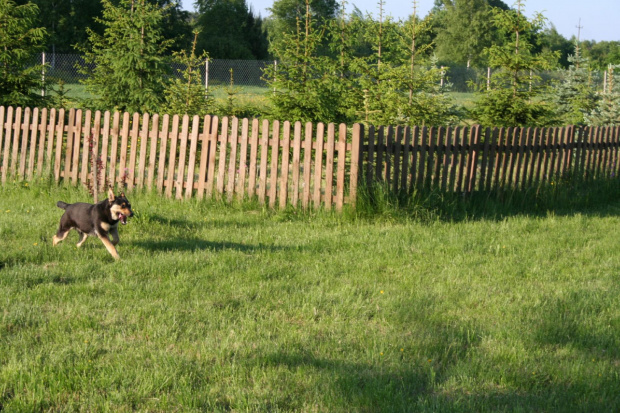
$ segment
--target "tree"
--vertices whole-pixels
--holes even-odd
[[[485,67],[488,63],[482,51],[492,45],[498,38],[497,31],[492,23],[492,9],[487,0],[441,0],[435,9],[436,16],[437,34],[435,41],[437,46],[436,51],[438,57],[442,62],[477,67]]]
[[[198,45],[198,50],[206,50],[212,58],[225,59],[263,59],[267,57],[268,51],[266,34],[262,27],[262,19],[253,15],[252,11],[248,9],[246,0],[198,0],[199,14],[197,25],[200,30]]]
[[[531,21],[522,14],[523,2],[519,0],[517,4],[517,10],[509,10],[493,9],[493,21],[505,41],[485,49],[491,67],[497,69],[490,79],[490,89],[483,88],[472,112],[472,118],[483,125],[506,126],[539,126],[550,122],[551,109],[541,98],[547,88],[541,84],[537,71],[550,69],[557,60],[558,52],[549,52],[533,53],[535,36],[544,26],[546,19],[538,12]]]
[[[580,53],[579,43],[575,43],[574,48],[575,54],[567,58],[571,64],[569,68],[561,71],[562,77],[561,81],[557,86],[553,88],[550,99],[555,105],[555,114],[558,124],[563,125],[569,124],[580,125],[585,123],[585,115],[593,112],[597,107],[599,98],[594,89],[592,83],[592,74],[588,63],[588,59],[582,57]]]
[[[163,111],[170,114],[178,114],[199,115],[207,113],[213,102],[212,97],[206,93],[201,77],[199,69],[208,58],[208,54],[204,52],[200,55],[196,55],[196,47],[198,32],[195,30],[193,44],[190,52],[183,51],[173,53],[173,60],[179,64],[183,69],[178,70],[180,76],[172,77],[169,81],[165,91]]]
[[[605,91],[600,95],[600,99],[594,109],[585,116],[586,123],[590,125],[603,126],[601,125],[620,126],[620,82],[615,75],[615,70],[620,69],[620,65],[612,65],[610,64],[607,69]]]
[[[102,0],[104,8],[103,17],[97,20],[106,28],[102,36],[89,29],[90,48],[83,48],[86,63],[80,70],[89,76],[83,82],[90,93],[96,97],[90,102],[91,106],[101,109],[137,112],[154,112],[158,110],[162,100],[165,75],[170,71],[164,55],[171,42],[163,39],[162,31],[163,9],[143,0],[121,0],[120,6],[115,6],[108,0]]]
[[[35,23],[38,16],[38,7],[33,4],[29,4],[18,6],[13,0],[0,0],[0,105],[35,106],[41,102],[40,91],[43,86],[41,78],[42,65],[32,64],[35,55],[41,52],[46,38],[45,28],[37,27]]]

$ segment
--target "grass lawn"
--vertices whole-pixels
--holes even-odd
[[[213,203],[165,200],[154,194],[128,193],[136,216],[120,229],[119,262],[114,262],[99,240],[90,238],[79,251],[75,232],[56,248],[50,244],[62,212],[55,201],[87,201],[88,195],[82,190],[37,184],[12,183],[0,188],[0,410],[4,412],[57,411],[251,411],[366,412],[390,411],[452,412],[515,411],[616,412],[620,410],[620,208],[616,205],[573,214],[532,217],[518,214],[508,218],[416,222],[403,218],[357,219],[350,215],[272,213],[248,206],[224,206]]]

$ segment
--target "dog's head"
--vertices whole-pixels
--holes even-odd
[[[110,210],[113,220],[119,220],[124,226],[127,222],[127,218],[133,216],[133,212],[131,209],[131,204],[122,192],[119,196],[115,196],[111,188],[110,188],[108,192],[108,199],[110,207]]]

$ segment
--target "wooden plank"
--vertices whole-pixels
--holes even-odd
[[[599,148],[601,154],[599,162],[600,166],[599,168],[600,174],[604,179],[608,177],[607,169],[608,156],[609,138],[609,134],[610,126],[606,126],[602,128],[600,142],[600,150]]]
[[[437,131],[436,127],[431,127],[429,131],[429,142],[427,154],[426,170],[425,175],[424,188],[427,192],[432,189],[432,183],[434,168],[436,147]]]
[[[179,154],[176,178],[174,185],[175,185],[175,193],[176,199],[182,199],[185,179],[186,160],[187,154],[187,146],[189,135],[189,115],[185,114],[182,119],[182,126],[181,133],[179,137],[180,144],[179,149]]]
[[[30,119],[32,112],[30,108],[26,107],[24,111],[24,117],[23,121],[21,125],[21,143],[19,149],[19,157],[20,159],[19,164],[18,175],[19,179],[24,179],[25,175],[28,158],[27,159],[29,137],[31,132],[30,127]]]
[[[441,189],[441,170],[443,158],[444,147],[444,136],[446,132],[445,127],[440,127],[436,129],[435,149],[434,147],[435,153],[433,167],[433,179],[431,185],[433,189]]]
[[[286,209],[289,190],[289,179],[290,159],[291,137],[291,125],[289,121],[285,121],[283,125],[282,146],[282,159],[281,176],[279,192],[279,207],[281,210]]]
[[[131,122],[130,115],[128,112],[123,112],[123,124],[120,135],[121,143],[120,149],[119,174],[117,181],[119,184],[119,189],[124,189],[127,183],[129,177],[129,173],[127,165],[127,157],[130,122]]]
[[[332,210],[333,205],[333,193],[334,171],[335,140],[335,123],[329,123],[327,131],[326,154],[325,177],[325,184],[324,205],[326,210],[328,211]],[[367,172],[368,174],[368,167]]]
[[[210,115],[205,115],[203,121],[203,131],[200,136],[201,144],[201,152],[199,170],[198,174],[197,199],[203,199],[207,179],[208,169],[208,165],[210,142],[210,132],[212,119]]]
[[[116,181],[116,174],[118,154],[118,143],[120,123],[120,113],[117,111],[115,111],[112,118],[112,128],[110,132],[110,136],[111,140],[110,146],[109,167],[105,169],[108,171],[108,175],[106,183],[108,187],[114,189]]]
[[[48,116],[48,112],[47,108],[43,108],[40,112],[40,119],[38,133],[38,144],[37,155],[34,173],[35,173],[37,177],[41,177],[43,172],[45,157],[46,140],[47,138],[46,134],[47,128]],[[1,147],[2,139],[0,136],[0,149]]]
[[[375,175],[377,182],[385,182],[384,169],[385,171],[384,162],[384,154],[386,150],[386,142],[385,144],[386,136],[385,126],[380,126],[377,132],[377,140],[375,149],[376,153]]]
[[[147,150],[149,138],[150,115],[148,113],[144,113],[142,119],[142,125],[141,131],[139,135],[139,150],[138,165],[136,169],[137,181],[136,183],[137,187],[141,189],[144,188],[144,184],[147,166],[146,164],[147,154]]]
[[[406,193],[408,189],[409,185],[408,183],[410,170],[409,169],[411,154],[411,129],[408,125],[404,129],[404,141],[402,161],[401,175],[400,182],[399,186],[402,191]]]
[[[508,148],[509,158],[509,163],[507,173],[506,185],[513,190],[514,187],[514,177],[518,155],[518,143],[520,139],[520,134],[521,130],[520,126],[511,128],[511,132],[510,147]]]
[[[79,173],[80,159],[80,150],[82,142],[82,133],[83,129],[82,125],[83,117],[83,113],[81,109],[76,111],[75,120],[75,127],[73,135],[74,142],[73,145],[73,149],[71,173],[71,181],[73,185],[77,185]]]
[[[262,132],[260,142],[260,156],[259,179],[258,196],[258,200],[261,205],[265,204],[266,193],[267,187],[267,163],[268,159],[269,139],[269,121],[265,119],[262,123]]]
[[[501,174],[500,185],[499,187],[500,191],[505,190],[508,179],[508,173],[510,164],[512,144],[513,144],[514,132],[514,128],[509,127],[505,129],[505,136],[502,142],[502,149],[501,151],[502,155]]]
[[[304,152],[303,180],[302,208],[307,209],[309,205],[311,185],[311,181],[310,179],[311,175],[312,153],[312,138],[313,126],[311,122],[307,122],[305,126],[305,139],[303,144]]]
[[[231,130],[230,144],[231,146],[230,157],[228,165],[228,175],[226,191],[227,195],[227,200],[229,203],[233,200],[233,196],[235,191],[235,187],[237,170],[237,159],[239,132],[239,120],[236,116],[232,119]]]
[[[58,124],[55,128],[56,139],[55,140],[55,156],[54,173],[55,181],[58,182],[60,181],[60,176],[62,156],[62,144],[63,142],[64,130],[65,110],[61,108],[58,113]]]
[[[388,188],[392,185],[392,172],[394,153],[394,128],[391,126],[387,126],[387,141],[384,154],[385,163],[384,168],[382,175],[385,182]]]
[[[426,180],[425,177],[426,155],[428,154],[428,130],[426,126],[422,127],[421,136],[420,150],[418,170],[417,179],[417,187],[420,191],[422,189]]]
[[[375,159],[375,129],[374,125],[370,125],[368,129],[368,145],[366,167],[366,173],[367,187],[371,188],[373,184],[373,172],[375,167],[374,163]]]
[[[528,132],[529,128],[523,127],[520,130],[519,139],[518,154],[515,171],[513,176],[514,182],[514,188],[518,189],[521,182],[521,186],[522,184],[521,175],[522,177],[523,171],[528,168],[524,162],[525,158],[525,153],[527,144]]]
[[[485,181],[483,188],[489,193],[493,187],[494,183],[494,179],[493,179],[495,170],[497,154],[497,145],[499,133],[499,129],[495,127],[491,129],[489,137],[489,151],[487,161],[487,171]]]
[[[414,189],[416,185],[417,177],[417,170],[418,160],[420,149],[419,141],[420,137],[420,130],[418,126],[414,126],[412,133],[412,138],[411,161],[410,174],[411,176],[408,191],[409,194],[413,194]]]
[[[565,127],[565,138],[566,146],[564,162],[562,171],[562,175],[566,177],[569,170],[574,172],[573,159],[573,154],[575,150],[574,130],[574,126]]]
[[[256,192],[256,171],[258,148],[259,124],[259,119],[252,119],[252,130],[250,140],[250,163],[248,181],[248,196],[251,200],[255,196]]]
[[[140,116],[138,113],[134,113],[132,117],[132,126],[130,134],[130,139],[131,139],[129,147],[129,163],[127,167],[127,189],[132,190],[135,184],[136,174],[136,162],[138,146],[138,139],[140,123]]]
[[[83,134],[82,145],[83,146],[82,151],[81,165],[80,180],[83,185],[88,185],[88,172],[90,164],[89,159],[96,155],[98,151],[98,147],[96,144],[92,135],[91,125],[92,119],[92,114],[90,110],[86,110],[84,117],[85,123],[82,132],[79,136]]]
[[[392,157],[393,161],[393,176],[391,180],[392,182],[392,192],[397,193],[400,189],[401,167],[401,154],[402,150],[403,130],[403,126],[397,126],[394,132],[393,155]]]
[[[94,168],[91,172],[90,179],[93,183],[93,187],[97,189],[100,192],[105,192],[101,183],[102,181],[101,176],[104,170],[103,158],[107,155],[101,150],[103,150],[101,118],[102,115],[100,111],[95,111],[92,133],[94,142],[94,149],[93,155],[95,156],[94,163]],[[93,161],[91,161],[91,170],[93,167]],[[101,149],[99,144],[101,141]]]
[[[46,137],[47,145],[45,157],[45,164],[43,173],[49,178],[52,173],[52,161],[53,155],[54,141],[56,122],[56,116],[57,114],[56,109],[52,108],[50,112],[49,120],[47,126],[47,139]]]
[[[470,145],[468,161],[468,169],[466,185],[466,189],[469,194],[473,193],[476,188],[475,186],[476,180],[477,171],[478,155],[480,147],[480,130],[481,128],[478,124],[470,129]]]
[[[467,164],[470,133],[470,129],[466,127],[461,131],[461,143],[459,153],[459,167],[457,179],[457,187],[456,191],[460,194],[465,192],[467,189],[466,178],[467,180],[467,170],[466,168]]]
[[[479,186],[480,190],[486,190],[486,179],[488,170],[490,143],[492,132],[490,127],[486,127],[484,131],[484,141],[482,144],[482,152],[480,172],[480,177]]]
[[[555,127],[551,129],[550,160],[548,174],[548,179],[550,183],[554,183],[555,178],[556,174],[555,175],[557,160],[557,149],[559,128]]]
[[[170,130],[169,131],[170,123],[170,118],[168,114],[164,114],[162,121],[162,125],[160,134],[159,155],[157,173],[157,178],[156,183],[157,191],[160,195],[163,191],[164,181],[166,177],[166,172],[165,168],[166,164],[167,146],[168,138]],[[199,193],[200,195],[200,188]]]
[[[159,114],[154,114],[152,118],[150,130],[148,134],[149,144],[150,151],[149,152],[148,169],[146,187],[150,190],[154,189],[155,175],[155,168],[157,160],[157,150],[159,131],[160,120],[159,119]]]
[[[216,186],[217,190],[217,196],[219,200],[223,196],[225,185],[225,177],[227,156],[228,140],[229,121],[229,117],[222,118],[221,134],[218,140],[219,142],[219,148],[218,169],[217,182]]]
[[[347,130],[346,124],[340,124],[339,127],[338,143],[337,148],[337,167],[336,210],[338,212],[342,211],[344,203],[345,171]]]
[[[247,161],[248,138],[249,136],[249,121],[246,117],[242,121],[241,134],[240,149],[239,172],[239,180],[236,191],[238,195],[238,199],[241,200],[244,198],[246,191],[245,185],[246,181]]]
[[[30,135],[29,137],[30,141],[28,155],[28,161],[26,171],[26,179],[31,180],[34,174],[35,162],[37,146],[37,141],[40,129],[39,110],[38,108],[34,108],[32,112],[32,122],[29,123],[28,127],[30,131]]]
[[[271,168],[269,178],[270,178],[269,195],[269,208],[275,208],[276,203],[278,176],[279,157],[280,137],[280,123],[277,120],[273,122],[273,124],[271,147]]]
[[[447,190],[450,190],[448,184],[448,178],[450,175],[450,168],[452,164],[452,145],[453,131],[451,127],[448,127],[445,134],[444,140],[443,163],[442,179],[441,184],[441,189],[443,193]]]
[[[521,189],[525,191],[528,187],[528,174],[531,168],[531,151],[533,143],[533,135],[534,135],[532,127],[527,127],[526,131],[526,135],[525,142],[523,150],[523,157],[522,170],[520,171],[520,175]]]
[[[610,173],[610,178],[616,178],[618,174],[617,172],[618,170],[618,133],[619,127],[615,127],[611,129],[612,136],[611,134],[612,156],[612,161]]]
[[[11,127],[13,108],[9,106],[6,110],[4,106],[0,106],[0,154],[2,157],[0,164],[1,168],[1,179],[3,184],[5,183],[9,164],[9,160],[11,136]]]
[[[320,208],[321,204],[322,177],[323,171],[323,163],[324,141],[324,136],[325,128],[323,123],[318,123],[316,130],[315,158],[314,167],[314,185],[313,183],[314,191],[313,200],[314,208],[316,209]]]
[[[360,166],[363,132],[363,125],[356,123],[353,125],[352,136],[351,161],[350,170],[349,199],[350,206],[354,208],[356,205],[358,184],[360,180]]]
[[[301,164],[300,160],[301,146],[301,122],[297,121],[294,125],[293,157],[292,166],[293,194],[292,192],[291,202],[293,207],[297,207],[300,196],[300,168]]]
[[[12,131],[11,159],[10,170],[10,176],[14,178],[17,172],[17,168],[19,149],[19,141],[21,129],[22,113],[22,108],[18,106],[15,110],[15,117],[11,125]]]
[[[215,176],[215,169],[216,163],[219,134],[220,121],[218,117],[214,116],[211,120],[211,131],[209,135],[209,154],[207,166],[207,175],[206,194],[208,199],[212,199],[214,190],[216,177]]]
[[[170,137],[170,150],[168,159],[168,163],[167,178],[164,184],[166,187],[164,192],[166,197],[171,198],[174,184],[174,175],[176,170],[176,166],[177,148],[179,137],[179,115],[173,115],[172,126]]]
[[[193,192],[194,186],[195,172],[198,138],[200,126],[200,118],[198,115],[194,115],[192,120],[192,124],[190,138],[190,149],[188,165],[187,172],[187,185],[185,189],[185,198],[187,199],[191,198]]]
[[[76,115],[76,111],[73,107],[69,111],[69,119],[67,135],[67,143],[65,153],[64,170],[63,181],[65,184],[69,182],[69,177],[71,176],[72,160],[73,152],[74,154],[73,148],[75,141],[74,137],[75,129]]]
[[[556,170],[556,175],[557,179],[561,179],[564,175],[566,168],[567,158],[568,160],[567,154],[569,150],[568,145],[568,127],[563,127],[559,129],[558,155],[558,164]]]

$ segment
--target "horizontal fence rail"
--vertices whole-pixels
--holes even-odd
[[[370,186],[380,183],[396,193],[438,191],[468,194],[476,191],[525,190],[570,179],[614,178],[618,173],[620,127],[503,128],[461,127],[382,127],[336,124],[266,121],[210,116],[199,117],[100,112],[76,110],[0,107],[0,176],[3,184],[9,179],[28,180],[38,177],[52,177],[55,181],[104,189],[110,184],[129,191],[135,188],[154,189],[166,197],[232,200],[254,199],[272,208],[300,207],[341,210],[345,204],[355,206],[359,183]]]

